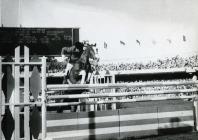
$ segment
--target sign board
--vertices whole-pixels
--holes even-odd
[[[33,55],[35,54],[40,55],[60,55],[62,47],[66,46],[67,47],[72,46],[75,42],[79,41],[79,28],[23,28],[5,27],[1,27],[0,30],[0,55],[13,55],[14,49],[16,47],[19,45],[25,45],[30,48],[30,54]]]

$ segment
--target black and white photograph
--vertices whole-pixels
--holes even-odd
[[[0,0],[0,140],[198,140],[198,15],[198,0]]]

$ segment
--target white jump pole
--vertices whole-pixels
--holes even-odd
[[[78,94],[62,95],[51,95],[46,98],[51,99],[62,99],[66,98],[70,99],[77,98],[81,99],[84,98],[96,98],[107,97],[107,98],[111,97],[115,97],[130,96],[137,96],[146,95],[146,96],[150,95],[169,94],[174,94],[185,93],[194,92],[198,92],[198,89],[196,88],[192,88],[194,89],[189,89],[173,90],[156,91],[151,91],[135,92],[122,92],[118,93],[120,92],[103,93],[99,93],[93,94],[95,93],[89,93],[89,92],[85,94]],[[117,98],[112,99],[114,100]]]
[[[1,127],[2,115],[2,63],[1,65],[2,59],[0,55],[0,125]],[[2,140],[2,131],[0,127],[0,140]]]
[[[14,103],[17,104],[15,103],[20,103],[20,87],[19,89],[20,85],[20,65],[15,65],[14,68],[14,79],[15,77],[14,82],[15,80],[14,87],[15,85],[14,93],[13,98],[14,96]],[[15,130],[14,134],[15,136],[15,140],[21,139],[20,138],[20,107],[16,107],[15,105],[14,109],[14,113],[15,125]],[[15,47],[15,63],[20,63],[20,47],[19,45],[16,49]]]
[[[24,139],[26,140],[30,140],[30,129],[29,125],[30,117],[30,108],[29,106],[25,106],[24,109]],[[30,97],[29,90],[29,66],[31,65],[25,65],[24,68],[24,101],[25,103],[29,103],[29,95]],[[24,61],[25,63],[29,63],[29,48],[25,46],[24,47]]]
[[[173,81],[169,82],[159,82],[143,83],[119,83],[111,84],[113,83],[107,84],[88,84],[90,85],[84,84],[77,84],[73,85],[61,84],[51,84],[47,85],[47,89],[53,91],[70,90],[87,89],[99,89],[110,88],[114,88],[131,87],[142,87],[159,86],[170,86],[185,85],[198,84],[198,83],[197,79],[196,81],[192,81],[178,82],[179,81],[175,82],[176,81],[172,82]]]
[[[44,140],[46,137],[46,93],[45,95],[46,89],[46,57],[42,57],[42,140]]]
[[[148,98],[132,99],[128,99],[116,100],[118,99],[114,100],[100,101],[92,101],[82,102],[84,103],[79,102],[63,103],[51,103],[46,105],[49,106],[51,107],[54,106],[62,106],[77,105],[85,104],[89,105],[94,104],[100,104],[115,103],[126,103],[135,102],[150,101],[154,101],[169,100],[184,99],[191,99],[196,97],[193,95],[190,96],[186,96],[176,97],[164,97]]]

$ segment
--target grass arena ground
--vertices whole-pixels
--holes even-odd
[[[173,105],[188,104],[193,104],[193,102],[186,100],[182,100],[183,99],[179,100],[170,100],[154,101],[147,101],[137,102],[127,103],[123,103],[121,104],[121,108],[132,108],[141,107],[154,106],[163,107],[167,105]]]

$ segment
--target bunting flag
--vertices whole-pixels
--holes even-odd
[[[152,40],[152,44],[155,45],[156,45],[156,41],[154,40]]]
[[[186,36],[184,34],[183,36],[183,40],[185,43],[186,40]]]
[[[89,41],[87,40],[83,40],[83,44],[89,44]]]
[[[167,39],[168,43],[171,44],[172,43],[171,39]]]
[[[104,43],[104,47],[106,50],[107,47],[107,43],[105,41]]]
[[[121,45],[125,45],[125,42],[121,41],[120,42]]]
[[[136,40],[136,42],[140,47],[141,44],[139,40]]]

